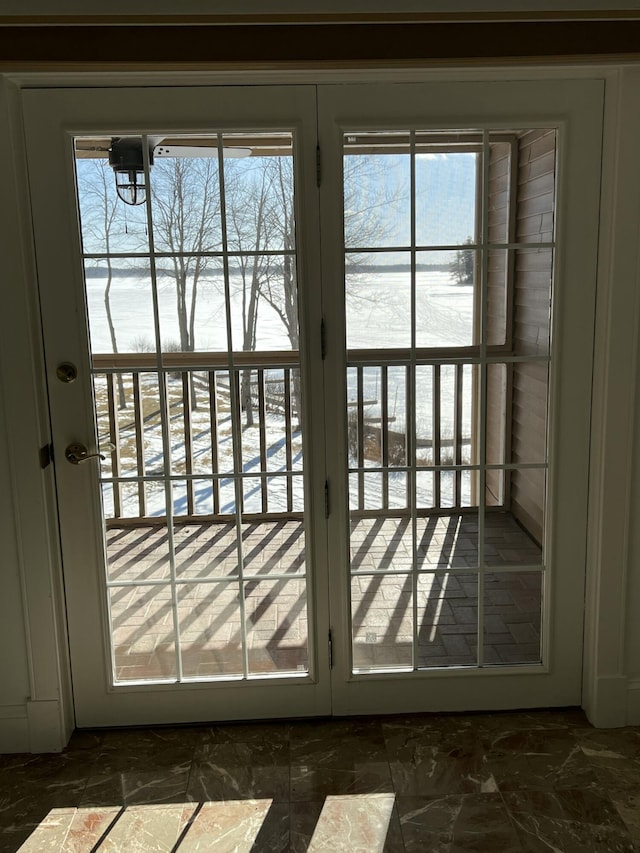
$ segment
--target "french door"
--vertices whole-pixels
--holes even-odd
[[[32,205],[52,420],[77,724],[100,725],[291,716],[575,704],[580,702],[591,335],[595,282],[601,90],[598,83],[543,83],[33,90],[23,95]]]
[[[318,96],[324,181],[341,191],[322,195],[325,314],[334,321],[327,347],[328,373],[342,380],[327,384],[327,406],[337,427],[327,431],[329,477],[338,511],[329,518],[332,636],[337,670],[332,697],[335,714],[524,707],[580,704],[591,361],[597,238],[602,88],[600,84],[556,81],[552,84],[517,83],[353,86],[322,87]]]
[[[311,322],[320,312],[317,204],[301,215],[302,200],[315,196],[316,112],[313,88],[257,89],[240,87],[221,89],[31,92],[25,102],[40,283],[48,364],[76,711],[79,726],[272,716],[328,714],[330,701],[326,642],[319,651],[317,639],[328,635],[324,524],[323,401],[308,390],[323,388],[318,329]]]

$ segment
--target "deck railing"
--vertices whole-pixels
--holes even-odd
[[[415,499],[418,508],[436,511],[463,508],[470,505],[475,487],[470,466],[475,462],[472,438],[475,403],[476,370],[471,364],[458,361],[420,365],[402,364],[385,365],[357,364],[348,368],[348,436],[351,484],[351,510],[355,515],[397,510],[402,502],[408,509]]]
[[[231,519],[237,499],[251,516],[300,518],[302,511],[302,439],[299,421],[300,384],[297,352],[236,353],[231,370],[225,353],[173,353],[163,356],[161,369],[153,353],[98,355],[92,359],[99,442],[107,457],[101,471],[107,520],[165,519],[163,484],[169,477],[180,500],[174,500],[173,517],[180,520]],[[236,494],[233,471],[241,471],[242,489]],[[234,434],[239,438],[238,446],[234,445]]]
[[[163,353],[161,365],[154,353],[95,355],[93,361],[94,387],[100,445],[108,457],[100,468],[106,518],[124,523],[166,520],[167,478],[172,482],[172,516],[181,521],[229,520],[239,502],[242,512],[255,518],[299,518],[303,512],[302,477],[302,437],[300,427],[300,383],[297,351],[285,352],[235,353],[230,367],[226,353]],[[360,513],[409,509],[415,488],[418,507],[449,510],[469,506],[471,473],[463,468],[472,463],[471,425],[473,402],[473,366],[459,362],[415,367],[407,365],[367,365],[348,368],[347,411],[351,511]],[[236,489],[233,471],[240,472],[240,489]]]

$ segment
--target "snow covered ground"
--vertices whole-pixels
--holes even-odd
[[[373,348],[383,350],[411,345],[410,274],[380,268],[347,277],[347,338],[349,349]],[[446,271],[418,271],[416,285],[416,345],[433,347],[469,345],[472,339],[473,287],[456,285]],[[110,296],[111,311],[119,353],[153,349],[155,340],[151,277],[137,274],[113,277]],[[198,294],[195,329],[197,351],[226,351],[227,339],[223,279],[213,278],[201,283]],[[204,393],[192,415],[194,474],[207,477],[195,483],[196,513],[213,513],[213,485],[212,470],[210,413]],[[274,410],[266,416],[268,495],[268,511],[284,511],[287,507],[285,416]],[[233,450],[227,373],[219,374],[218,460],[220,511],[233,512],[237,503],[233,478]],[[145,417],[144,452],[146,475],[162,475],[165,457],[160,423],[157,375],[142,376]],[[259,427],[242,429],[243,478],[245,512],[262,511]],[[433,367],[418,367],[415,406],[417,439],[426,445],[418,452],[426,464],[431,458],[427,443],[433,432]],[[104,300],[105,278],[90,275],[87,286],[92,351],[97,354],[112,352]],[[181,379],[169,376],[171,472],[177,477],[186,474]],[[159,324],[162,343],[166,350],[179,341],[174,281],[166,275],[158,279]],[[279,316],[265,301],[260,301],[256,341],[257,351],[290,349],[290,342]],[[402,434],[407,426],[406,367],[393,365],[388,371],[389,429]],[[138,474],[132,404],[119,413],[122,477]],[[446,364],[441,369],[441,435],[445,442],[453,436],[454,412],[454,369]],[[362,376],[366,418],[373,424],[381,414],[381,368],[366,367]],[[242,299],[240,278],[232,277],[230,312],[233,348],[241,349]],[[298,431],[292,437],[294,509],[303,509],[302,438]],[[149,515],[166,514],[165,488],[160,480],[146,485]],[[105,381],[96,378],[98,430],[103,446],[108,440]],[[392,471],[389,476],[389,505],[406,506],[406,474]],[[466,366],[463,381],[463,436],[471,434],[471,369]],[[137,483],[122,486],[123,515],[139,516]],[[381,474],[366,474],[366,506],[381,506]],[[418,505],[431,505],[434,475],[425,471],[418,475]],[[186,480],[173,483],[172,499],[175,516],[187,513]],[[103,465],[105,515],[113,514],[110,458]],[[356,368],[347,369],[347,397],[352,403],[357,397]],[[444,504],[454,475],[442,474]],[[470,499],[470,475],[463,478],[463,501]],[[350,478],[352,501],[357,501],[357,475]],[[277,383],[283,379],[282,371],[273,371],[268,378]],[[131,393],[131,374],[125,380],[128,397]]]

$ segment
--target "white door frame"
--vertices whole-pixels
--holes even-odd
[[[587,77],[606,80],[603,184],[596,321],[595,370],[592,405],[592,441],[587,576],[583,706],[594,725],[607,726],[640,723],[640,681],[629,681],[625,650],[628,640],[626,592],[638,593],[638,583],[630,574],[630,534],[637,364],[637,329],[640,325],[637,199],[640,195],[640,166],[636,155],[640,142],[640,70],[636,67],[591,67],[518,69],[518,79]],[[26,194],[27,180],[21,136],[20,91],[24,86],[63,86],[81,83],[130,85],[133,81],[122,75],[65,75],[57,74],[4,76],[0,84],[0,176],[5,204],[0,208],[0,252],[3,259],[3,310],[0,314],[0,374],[7,431],[4,447],[11,464],[11,482],[2,490],[14,529],[24,620],[28,683],[15,689],[12,704],[0,706],[0,747],[13,751],[55,751],[63,748],[74,726],[66,635],[51,467],[41,471],[37,449],[49,442],[37,302],[37,285]],[[515,79],[512,68],[456,71],[361,72],[361,81],[401,76],[406,79]],[[248,75],[227,73],[203,75],[207,83],[245,81]],[[325,76],[311,71],[304,79],[346,80],[344,72],[334,71]],[[284,82],[293,75],[278,71],[268,77]]]

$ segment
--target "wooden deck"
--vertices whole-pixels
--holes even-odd
[[[216,678],[249,675],[305,672],[309,664],[308,649],[305,536],[301,521],[275,521],[243,525],[241,545],[244,569],[239,573],[239,550],[235,523],[178,524],[170,537],[167,528],[147,526],[108,529],[107,533],[108,575],[117,680]],[[353,667],[357,670],[478,665],[478,613],[483,626],[482,661],[488,665],[539,662],[542,588],[541,550],[508,513],[486,514],[482,571],[478,571],[478,524],[474,516],[459,514],[418,519],[415,547],[410,519],[393,518],[353,520],[351,535],[351,591],[353,631]]]

